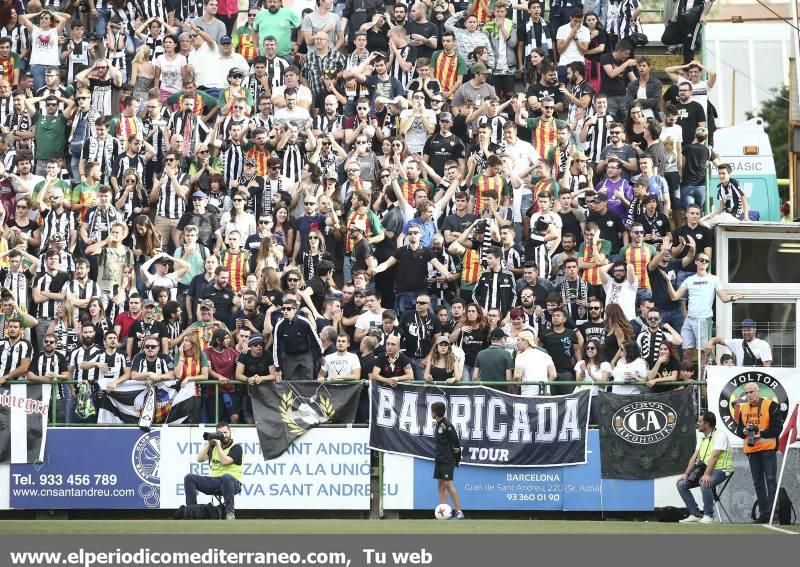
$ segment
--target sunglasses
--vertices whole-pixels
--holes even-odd
[[[357,144],[360,145],[365,145],[369,142],[365,141],[357,141]]]
[[[407,233],[409,236],[413,235],[417,236],[421,234],[420,233],[419,231],[411,231]]]
[[[631,234],[636,235],[643,235],[644,233],[644,231],[642,230],[638,230],[634,231],[631,231]]]
[[[240,198],[235,198],[231,200],[234,202],[244,202],[244,199]]]
[[[289,278],[288,277],[287,282],[292,283],[296,283],[300,281],[300,279],[298,278]]]
[[[660,321],[660,317],[648,317],[647,320],[653,322]]]
[[[56,341],[52,340],[46,340],[45,339],[44,344],[56,344]]]
[[[601,311],[602,309],[602,307],[591,307],[590,305],[589,310],[592,311]]]
[[[595,347],[591,346],[593,347],[586,347],[586,349],[584,349],[588,352],[589,351],[595,351],[597,350],[596,347]]]
[[[292,307],[282,307],[281,310],[285,312],[291,311],[295,309]]]
[[[417,300],[416,303],[418,305],[427,305],[431,302],[427,301],[421,301]]]
[[[309,237],[308,235],[308,240],[316,240],[320,239],[316,236],[310,235]]]
[[[370,109],[367,107],[357,107],[357,110],[362,111],[367,111]]]
[[[705,258],[697,258],[697,260],[695,261],[706,264],[710,263],[710,260]]]
[[[271,224],[272,221],[270,220],[259,220],[258,223],[261,224],[266,225]]]
[[[310,206],[315,205],[318,203],[314,202],[304,202],[305,207],[306,206]]]
[[[148,344],[149,345],[144,345],[144,349],[150,350],[153,349],[157,349],[158,347],[158,345]]]
[[[207,150],[203,150],[196,152],[199,154],[197,155],[209,154],[209,151]]]

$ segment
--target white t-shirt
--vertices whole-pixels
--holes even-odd
[[[548,381],[548,367],[554,363],[549,354],[538,349],[529,347],[522,353],[517,353],[515,360],[515,375],[517,374],[516,369],[522,369],[522,381]],[[533,384],[521,386],[521,395],[526,396],[532,396],[543,395],[546,393],[540,391],[540,386]]]
[[[758,357],[764,362],[772,362],[771,346],[767,342],[761,339],[755,338],[747,344],[754,356]],[[725,346],[730,349],[738,365],[743,365],[744,358],[743,339],[726,339]]]
[[[692,83],[686,78],[682,78],[678,80],[678,87],[683,83],[689,83],[692,88],[692,101],[696,102],[702,106],[705,113],[707,111],[709,87],[706,80],[701,80],[696,83]]]
[[[359,357],[354,353],[350,352],[346,352],[342,354],[335,352],[324,357],[321,369],[327,373],[326,380],[335,380],[350,375],[354,369],[361,369]]]
[[[611,365],[606,360],[599,365],[592,365],[588,367],[596,377],[600,378],[605,371],[611,375],[613,371]],[[574,368],[576,376],[576,381],[581,382],[595,382],[588,370],[585,375],[581,375],[581,369],[583,361],[579,361]],[[582,389],[589,388],[592,396],[597,395],[601,390],[601,386],[581,386],[577,389]]]
[[[160,88],[165,91],[171,94],[181,91],[182,86],[181,69],[187,65],[186,57],[180,53],[170,61],[164,54],[158,56],[154,62],[154,66],[160,69]]]
[[[188,62],[193,68],[195,76],[195,82],[198,87],[224,88],[228,84],[218,84],[216,65],[219,59],[219,52],[215,46],[211,49],[205,41],[200,47],[191,52],[188,58]]]
[[[383,311],[382,309],[377,313],[373,313],[368,310],[357,317],[355,324],[355,328],[367,332],[372,328],[376,328],[381,327]]]
[[[559,66],[565,66],[573,62],[584,62],[584,56],[578,49],[577,42],[584,42],[588,44],[591,39],[588,28],[581,25],[573,40],[568,44],[566,48],[559,56]],[[561,40],[565,39],[569,36],[571,25],[568,23],[559,27],[557,31],[556,39]]]
[[[696,274],[689,277],[681,284],[680,288],[686,288],[688,292],[687,296],[688,300],[687,313],[689,317],[700,319],[707,319],[713,317],[713,308],[716,292],[720,285],[720,280],[716,275],[708,274],[703,278]]]
[[[31,34],[31,41],[32,49],[30,57],[30,65],[60,66],[59,53],[58,34],[56,28],[51,28],[46,31],[34,25]]]
[[[638,358],[630,363],[625,362],[621,358],[612,372],[612,377],[615,382],[623,382],[627,378],[634,377],[639,380],[646,380],[649,373],[647,364],[642,358]],[[612,393],[625,395],[642,393],[643,389],[643,385],[627,384],[612,385]]]
[[[296,88],[298,101],[298,104],[304,104],[308,106],[313,102],[313,96],[309,88],[304,85],[298,84]],[[272,97],[283,97],[286,88],[285,84],[272,88]]]
[[[672,126],[664,126],[659,139],[663,142],[668,141],[666,140],[671,139],[675,142],[682,142],[682,130],[680,126],[676,124]]]
[[[627,320],[633,320],[636,316],[636,311],[635,307],[638,284],[638,277],[632,285],[628,280],[627,275],[624,282],[620,284],[615,281],[610,275],[607,283],[603,284],[606,295],[606,306],[613,304],[618,304],[622,309]]]

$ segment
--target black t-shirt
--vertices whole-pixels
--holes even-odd
[[[410,19],[406,24],[406,29],[409,39],[411,39],[412,34],[419,34],[428,39],[432,37],[437,37],[438,39],[439,33],[438,26],[430,21],[422,23],[418,23]],[[421,45],[416,47],[417,57],[430,59],[434,50],[426,45]]]
[[[542,99],[547,97],[552,98],[556,105],[564,102],[564,96],[558,88],[557,86],[543,85],[539,82],[534,84],[533,84],[527,89],[526,96],[529,97],[534,96],[541,102]],[[531,116],[541,116],[542,112],[540,110],[532,112]]]
[[[367,266],[366,259],[372,255],[372,248],[367,238],[362,238],[353,248],[351,253],[352,257],[352,271],[354,272],[360,270],[367,270]]]
[[[683,269],[681,260],[673,260],[668,262],[666,267],[658,266],[653,270],[648,269],[650,283],[651,285],[652,299],[656,308],[661,309],[672,308],[676,307],[676,303],[671,300],[667,291],[666,282],[663,277],[659,272],[663,272],[667,273]]]
[[[604,66],[609,64],[615,69],[622,64],[618,62],[614,58],[612,54],[605,54],[600,57],[600,65],[601,85],[600,92],[609,96],[622,96],[626,94],[627,81],[626,72],[622,73],[614,78],[609,77],[605,71]]]
[[[544,333],[540,338],[542,345],[553,360],[557,372],[571,372],[573,369],[572,359],[573,353],[573,345],[577,343],[577,336],[575,331],[570,329],[566,329],[559,333],[551,330]]]
[[[249,352],[240,354],[236,362],[244,365],[244,377],[251,377],[255,375],[267,375],[269,371],[269,367],[274,365],[271,349],[264,347],[263,351],[261,356],[256,358]]]
[[[146,338],[153,335],[161,337],[164,331],[164,323],[154,320],[149,323],[145,323],[144,320],[139,320],[134,323],[128,335],[133,341],[133,352],[135,353],[143,351],[143,343]]]
[[[612,211],[608,210],[605,215],[601,215],[595,211],[591,212],[587,217],[587,221],[595,222],[599,226],[601,239],[608,240],[612,246],[612,253],[618,253],[622,245],[622,241],[620,234],[626,230],[624,225],[620,217]]]
[[[684,146],[691,144],[694,138],[695,132],[700,122],[706,122],[706,116],[705,112],[700,104],[694,101],[689,101],[688,103],[682,104],[677,104],[678,114],[677,124],[681,127],[683,135],[683,142]]]
[[[686,224],[672,232],[672,240],[673,244],[677,245],[682,235],[686,240],[686,236],[692,236],[696,243],[696,253],[700,253],[705,248],[713,248],[713,234],[712,230],[699,224],[695,228],[691,228]],[[693,261],[687,266],[681,270],[691,272],[696,272],[696,267]],[[676,256],[675,259],[682,259],[688,254],[688,248],[684,246],[684,251]]]
[[[465,365],[470,366],[474,366],[478,353],[489,345],[488,336],[488,328],[483,328],[473,329],[469,331],[461,333],[461,340],[460,345],[465,354]]]
[[[441,175],[443,174],[445,162],[449,160],[456,160],[465,156],[465,148],[461,139],[454,135],[444,136],[440,134],[435,134],[427,139],[423,149],[423,154],[430,158],[429,165],[433,170]]]
[[[597,340],[600,344],[604,344],[607,332],[607,327],[605,321],[603,321],[596,323],[589,320],[578,326],[578,328],[584,340],[584,344],[591,339]]]
[[[409,356],[418,358],[422,358],[428,355],[431,349],[434,334],[439,330],[439,323],[437,318],[429,315],[423,320],[413,309],[402,314],[399,321],[399,326],[401,334],[401,345],[405,353]]]
[[[385,378],[396,377],[400,377],[405,374],[405,370],[411,363],[410,358],[400,351],[397,359],[393,364],[389,360],[387,354],[384,352],[375,357],[375,361],[372,368],[376,367],[380,368],[380,376]]]
[[[706,182],[706,168],[707,162],[713,158],[710,148],[702,144],[688,143],[682,147],[682,153],[684,157],[684,161],[682,181],[682,185],[687,186],[705,186]]]
[[[234,328],[234,322],[232,314],[234,293],[231,288],[218,289],[215,285],[210,285],[204,289],[200,299],[209,299],[214,303],[215,309],[215,318],[223,322],[229,329]]]
[[[667,364],[661,366],[658,373],[658,378],[670,376],[673,372],[677,372],[680,368],[680,364],[675,358],[671,358]],[[679,386],[663,385],[659,383],[652,387],[652,392],[657,393],[671,391],[681,387]]]
[[[580,222],[574,212],[571,211],[566,213],[558,213],[562,223],[561,235],[572,234],[575,238],[576,249],[581,242],[583,242],[583,236]]]
[[[421,246],[416,250],[412,250],[408,245],[397,249],[392,256],[396,258],[398,267],[395,278],[395,287],[397,292],[402,292],[422,290],[426,289],[427,264],[434,256],[433,252],[429,249]]]
[[[471,213],[467,213],[462,217],[455,214],[449,215],[445,218],[444,223],[442,228],[442,232],[447,231],[462,233],[477,219],[477,216]]]

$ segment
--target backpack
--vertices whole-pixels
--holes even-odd
[[[796,512],[785,488],[781,487],[778,492],[778,495],[776,511],[776,517],[780,525],[792,525],[796,523],[797,517]],[[754,502],[751,513],[751,517],[754,521],[759,517],[757,513],[758,509],[757,502]]]
[[[216,505],[210,503],[204,504],[183,505],[178,508],[173,516],[173,519],[180,520],[220,520],[225,517],[224,508],[224,504]]]

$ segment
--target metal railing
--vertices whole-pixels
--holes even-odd
[[[619,381],[597,382],[575,381],[481,381],[459,382],[452,384],[447,384],[440,382],[406,381],[405,384],[412,384],[431,387],[455,387],[484,386],[496,388],[514,388],[524,385],[533,385],[538,386],[540,391],[546,391],[547,386],[567,385],[572,386],[598,386],[602,388],[618,385],[630,386],[631,384]],[[49,427],[97,427],[122,428],[135,428],[139,425],[124,423],[99,423],[86,421],[68,422],[59,422],[56,415],[57,389],[52,387],[51,395]],[[219,388],[222,384],[216,380],[194,381],[197,385],[214,386],[215,416],[220,417],[220,393]],[[660,382],[658,386],[706,386],[706,381],[687,381]],[[324,385],[339,384],[363,384],[368,382],[360,380],[342,380],[340,381],[326,381]],[[210,425],[215,423],[219,420],[212,420],[207,422],[197,423],[169,424],[170,427],[186,427],[200,425]],[[78,385],[81,381],[71,380],[59,380],[56,384],[65,385]],[[315,381],[292,381],[296,384],[316,384],[322,386],[320,382]],[[367,427],[368,423],[354,423],[347,426],[360,427]],[[322,424],[318,427],[341,427],[341,424]],[[230,426],[247,426],[253,424],[245,423],[238,423]],[[236,382],[232,385],[247,386],[241,382]],[[545,397],[549,394],[540,394]]]

